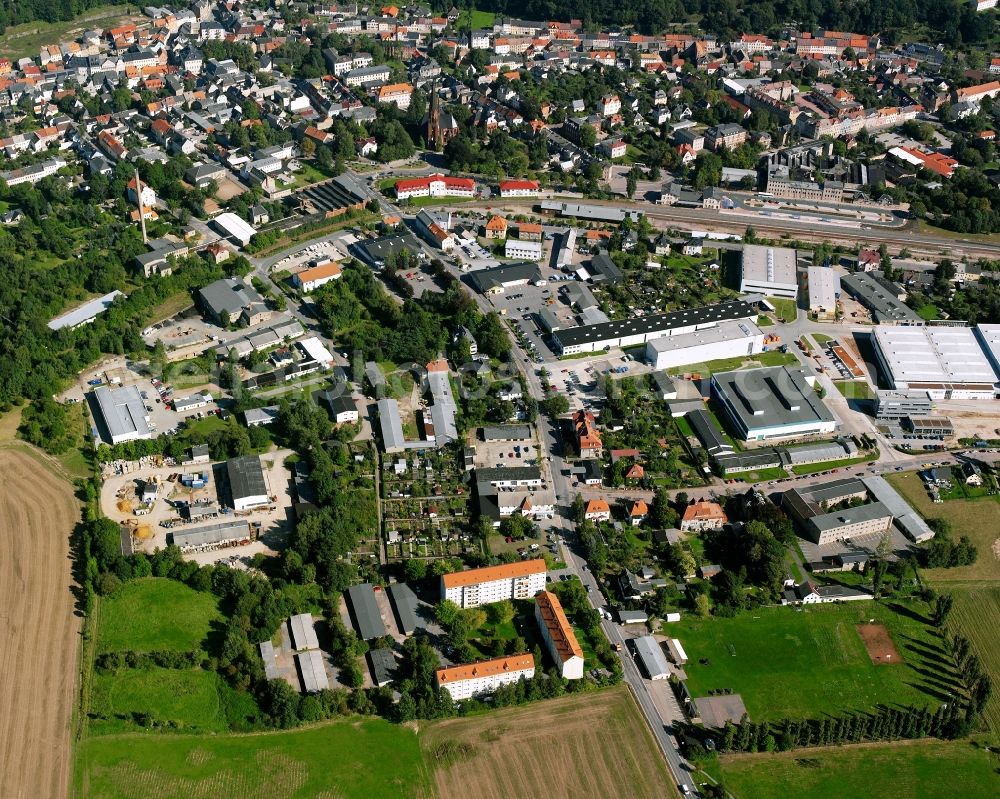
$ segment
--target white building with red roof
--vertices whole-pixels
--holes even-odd
[[[426,177],[398,180],[395,185],[396,199],[401,200],[417,197],[460,197],[471,198],[475,196],[475,181],[471,179],[446,176],[442,174],[433,174]]]

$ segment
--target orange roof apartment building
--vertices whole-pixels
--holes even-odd
[[[548,650],[563,679],[582,679],[584,670],[584,656],[573,629],[556,595],[548,591],[542,591],[536,595],[535,617]]]
[[[534,677],[535,671],[534,657],[527,653],[518,655],[509,656],[468,664],[438,669],[435,674],[437,686],[447,691],[455,701],[491,693],[501,686],[518,682],[522,679],[528,680]]]
[[[441,599],[453,601],[464,609],[511,599],[529,599],[546,588],[547,572],[545,561],[541,559],[533,559],[514,563],[468,570],[441,575]]]

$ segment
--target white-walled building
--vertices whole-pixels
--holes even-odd
[[[658,370],[728,358],[754,355],[763,351],[764,333],[752,322],[748,320],[726,320],[717,325],[679,335],[658,338],[647,342],[645,356],[648,363]]]
[[[715,373],[711,379],[711,394],[720,406],[722,416],[727,419],[730,431],[740,440],[751,441],[799,437],[834,433],[839,424],[815,390],[816,377],[786,365],[753,369]]]
[[[138,388],[134,385],[121,388],[97,387],[93,393],[96,406],[95,417],[99,416],[104,428],[101,435],[112,445],[133,440],[153,438],[148,422],[149,417]]]
[[[326,283],[341,278],[342,270],[338,263],[331,261],[326,263],[317,265],[302,271],[293,276],[293,281],[298,288],[305,293],[310,292]]]
[[[266,481],[259,456],[254,455],[234,458],[229,459],[226,463],[226,471],[234,510],[243,511],[270,503],[270,497],[268,493]]]
[[[934,326],[880,326],[874,328],[872,336],[876,358],[883,373],[896,391],[926,391],[933,400],[956,399],[993,399],[997,392],[998,376],[972,327]]]
[[[542,242],[509,238],[506,238],[504,254],[507,259],[538,262],[541,261],[543,254],[543,247]]]
[[[584,655],[558,598],[553,592],[543,591],[536,595],[535,617],[549,653],[559,669],[561,676],[565,679],[582,679],[584,669]]]
[[[499,182],[499,190],[501,197],[505,198],[516,197],[534,197],[538,196],[540,189],[538,182],[533,180],[521,179],[512,179]]]
[[[798,286],[796,275],[796,254],[795,249],[746,244],[743,249],[742,258],[742,274],[740,291],[744,293],[756,293],[772,296],[796,299]]]
[[[299,340],[298,345],[306,356],[320,364],[321,367],[328,368],[333,364],[334,360],[333,355],[321,341],[318,337],[313,336]]]
[[[820,318],[832,318],[836,315],[837,299],[840,289],[839,275],[831,268],[816,266],[809,266],[808,274],[809,311],[816,314]]]
[[[475,181],[471,179],[447,176],[440,174],[433,174],[425,177],[397,180],[395,186],[395,192],[398,200],[402,200],[417,197],[463,197],[472,198],[475,194]]]
[[[696,308],[692,308],[665,313],[559,329],[553,332],[552,339],[558,355],[569,355],[585,352],[595,352],[614,347],[624,348],[645,344],[653,339],[683,335],[718,325],[727,320],[756,321],[758,314],[757,304],[740,301],[735,301]]]
[[[464,609],[511,599],[529,599],[545,589],[547,570],[545,562],[542,558],[446,574],[441,576],[441,597],[454,602]]]
[[[468,664],[438,669],[435,674],[437,686],[444,689],[457,701],[491,693],[501,686],[533,678],[535,673],[534,660],[532,654],[521,654]]]

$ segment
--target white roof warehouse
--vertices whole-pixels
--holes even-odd
[[[756,320],[759,311],[755,304],[741,301],[737,301],[623,320],[619,320],[556,330],[551,337],[559,355],[568,355],[584,352],[594,352],[610,347],[624,347],[642,344],[653,339],[690,332],[717,325],[724,320]]]
[[[96,406],[95,415],[103,426],[102,437],[112,445],[132,440],[152,438],[152,433],[148,424],[148,416],[138,388],[134,386],[112,389],[101,385],[92,394]]]

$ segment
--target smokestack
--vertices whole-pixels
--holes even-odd
[[[147,233],[145,224],[144,209],[142,198],[142,185],[137,166],[135,169],[135,174],[137,201],[139,213],[139,217],[144,245],[148,243]]]

